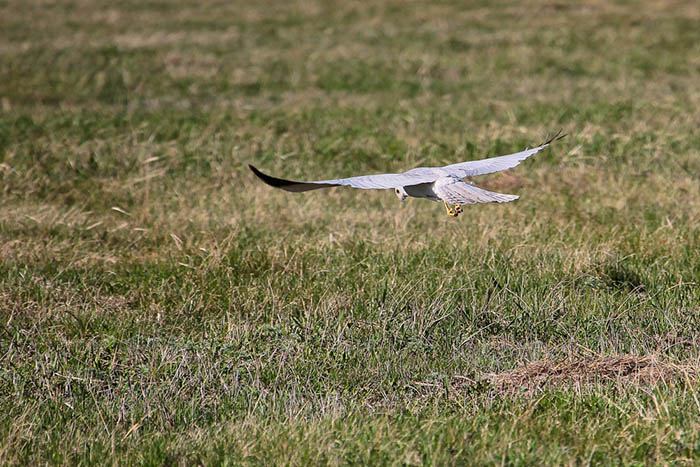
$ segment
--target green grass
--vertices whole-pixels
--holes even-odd
[[[694,2],[556,4],[548,2],[211,2],[118,2],[75,0],[35,3],[0,1],[0,414],[0,464],[366,464],[699,463],[700,457],[698,374],[700,331],[700,138],[697,131],[700,102],[700,16]],[[440,205],[416,199],[401,205],[392,193],[333,190],[296,195],[270,189],[246,169],[249,162],[274,174],[310,179],[404,170],[504,154],[531,147],[561,127],[569,136],[511,171],[474,180],[486,189],[522,195],[514,204],[470,206],[458,219],[448,218]],[[603,365],[617,356],[636,363],[624,371]]]

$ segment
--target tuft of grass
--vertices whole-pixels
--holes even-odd
[[[658,386],[663,382],[675,380],[691,386],[697,382],[697,362],[690,362],[683,365],[666,363],[653,356],[640,357],[632,355],[603,355],[603,356],[580,358],[557,361],[540,360],[520,368],[489,376],[489,380],[500,392],[509,393],[538,390],[548,385],[572,384],[580,387],[608,381],[616,383],[629,384],[640,386]]]
[[[430,464],[697,463],[700,458],[697,381],[700,334],[700,183],[700,142],[697,131],[700,19],[695,3],[598,4],[413,2],[152,2],[60,1],[32,5],[13,0],[0,3],[0,449],[3,464]],[[416,199],[400,205],[392,193],[334,189],[297,195],[275,191],[255,180],[247,163],[290,178],[313,179],[398,171],[499,155],[531,147],[562,126],[569,136],[511,171],[474,179],[481,187],[521,195],[517,203],[471,206],[458,220],[447,218],[440,206]]]

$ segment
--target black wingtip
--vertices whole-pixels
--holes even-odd
[[[268,175],[264,173],[259,170],[254,166],[252,164],[248,164],[249,167],[254,174],[261,180],[265,183],[273,187],[279,188],[296,183],[291,181],[276,178]]]
[[[568,134],[562,134],[563,129],[560,128],[560,129],[555,135],[550,138],[547,134],[546,141],[541,145],[544,146],[548,145],[565,137]]]
[[[251,170],[261,181],[270,186],[288,191],[295,192],[307,191],[320,188],[323,188],[331,185],[323,184],[313,184],[277,178],[266,174],[257,169],[256,167],[251,164],[247,164]]]
[[[263,174],[256,167],[251,164],[248,164],[248,166],[253,173],[260,178],[263,179]]]
[[[252,164],[248,164],[248,166],[253,173],[262,181],[267,184],[271,186],[277,186],[274,184],[270,182],[272,181],[268,179],[273,178],[263,173],[254,166]]]

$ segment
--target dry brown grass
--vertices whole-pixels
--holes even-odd
[[[696,383],[700,374],[700,366],[697,362],[689,363],[670,363],[657,356],[651,355],[640,356],[632,355],[599,355],[601,356],[573,357],[561,360],[543,359],[513,370],[488,375],[487,379],[496,390],[503,394],[518,394],[538,392],[546,388],[569,386],[580,392],[588,387],[610,384],[621,386],[639,386],[652,387],[659,384],[671,384],[675,381],[691,382]]]

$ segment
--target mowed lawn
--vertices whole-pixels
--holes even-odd
[[[4,0],[0,9],[0,464],[190,465],[195,464],[377,464],[700,463],[700,8],[695,1],[634,2],[282,1]],[[457,220],[447,217],[441,204],[413,199],[401,204],[392,192],[338,189],[291,195],[255,180],[247,163],[288,178],[315,179],[399,171],[500,155],[535,146],[561,127],[568,136],[510,171],[474,179],[483,188],[522,196],[509,204],[468,206]]]

